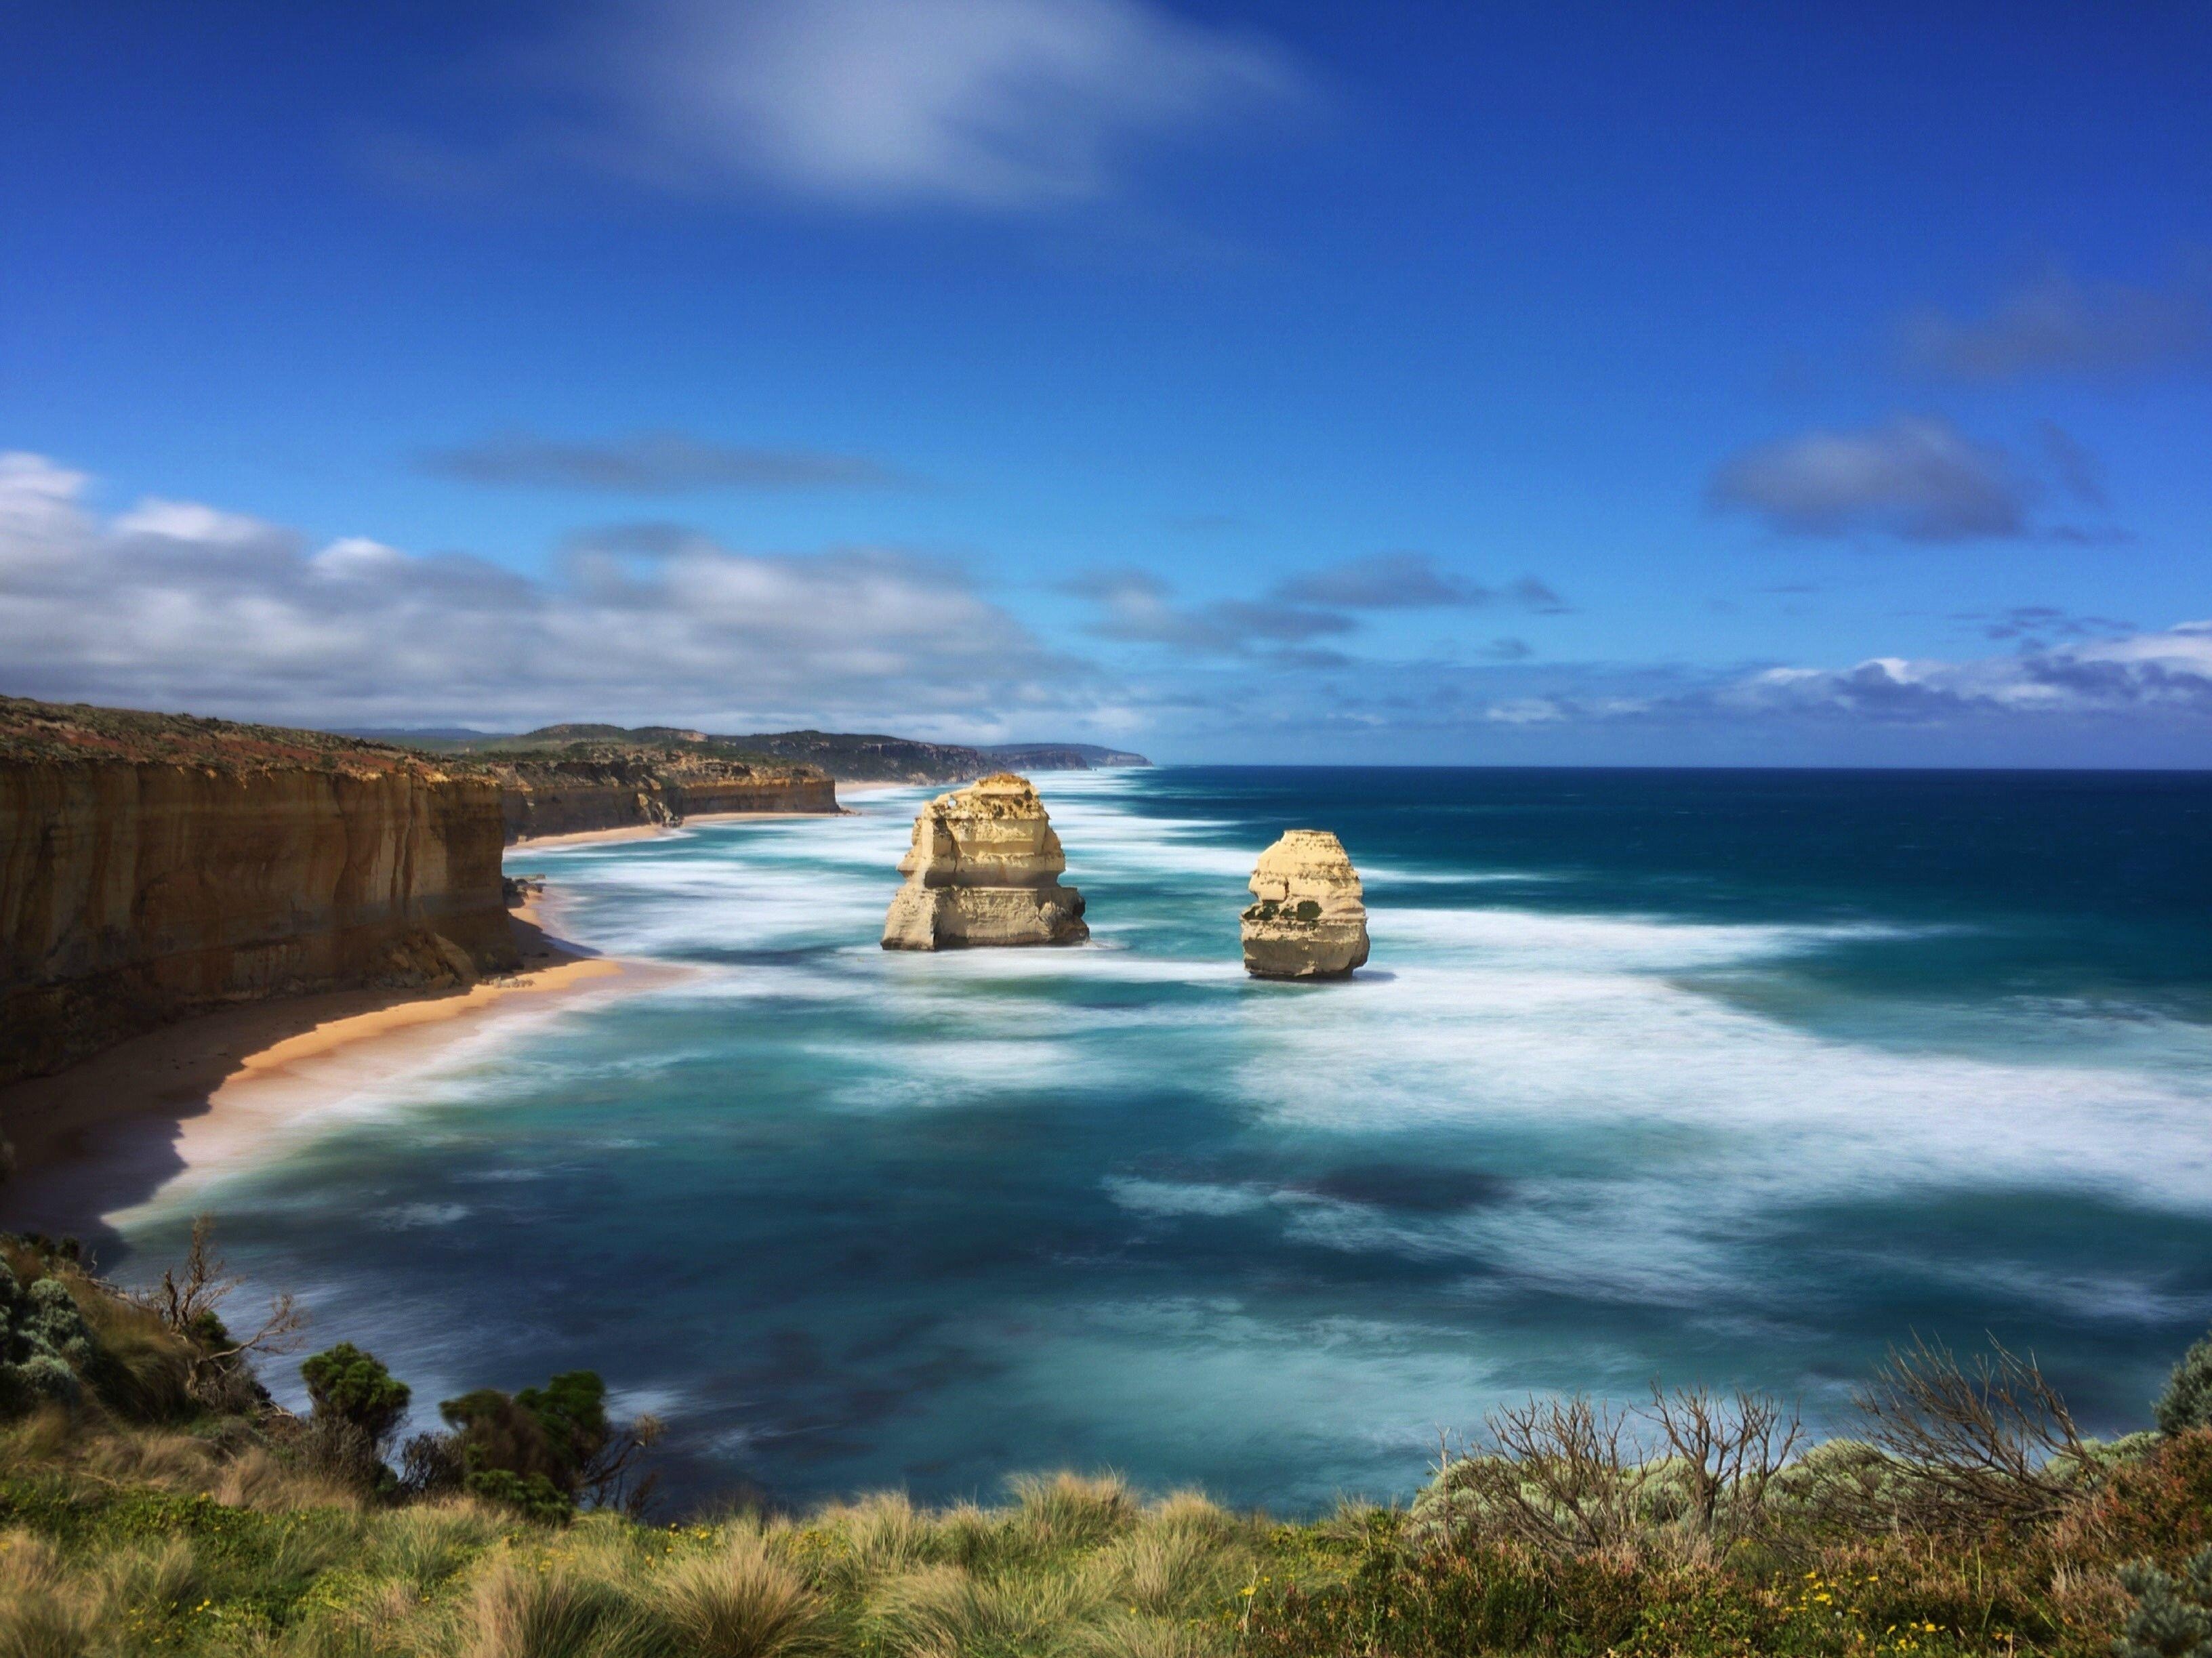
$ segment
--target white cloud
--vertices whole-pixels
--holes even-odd
[[[2160,631],[2079,643],[2017,655],[1955,661],[1936,659],[1873,658],[1843,670],[1785,668],[1767,670],[1718,689],[1710,700],[1718,708],[1745,713],[1824,712],[1887,720],[1932,720],[1972,714],[2089,716],[2118,714],[2212,715],[2212,623],[2185,623]]]
[[[360,537],[313,548],[294,531],[192,503],[151,501],[105,521],[82,503],[86,477],[33,454],[0,455],[0,654],[10,691],[43,696],[351,725],[439,721],[529,725],[556,718],[711,722],[728,730],[824,722],[988,737],[1079,707],[1090,671],[1049,653],[955,567],[892,550],[850,550],[804,557],[732,552],[699,537],[663,532],[649,554],[617,540],[578,550],[559,580],[536,580],[470,557],[417,556]]]
[[[805,197],[855,204],[938,202],[993,210],[1024,209],[1103,195],[1130,154],[1146,143],[1219,127],[1297,97],[1301,78],[1282,50],[1250,33],[1184,21],[1149,0],[760,0],[738,6],[700,0],[653,0],[577,42],[562,67],[598,106],[574,144],[592,160],[664,187],[695,190],[757,181]]]

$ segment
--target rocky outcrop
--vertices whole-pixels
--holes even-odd
[[[1247,970],[1256,976],[1282,980],[1344,977],[1368,961],[1369,944],[1361,882],[1337,835],[1323,830],[1295,829],[1286,833],[1261,856],[1249,885],[1255,901],[1242,915],[1243,947]]]
[[[0,699],[0,1082],[54,1069],[138,1030],[221,1002],[365,983],[456,984],[516,963],[501,882],[502,833],[499,785],[488,775],[453,775],[424,757],[384,746],[305,732]]]
[[[501,786],[501,805],[508,841],[619,828],[677,824],[691,817],[764,812],[838,813],[834,780],[810,766],[760,766],[717,757],[672,753],[585,753],[561,759],[487,760],[488,768]]]
[[[906,881],[891,902],[882,939],[884,948],[929,950],[945,948],[1077,943],[1089,938],[1081,895],[1060,882],[1066,864],[1061,847],[1034,787],[1023,777],[1002,772],[933,800],[918,815],[909,850],[898,866]]]

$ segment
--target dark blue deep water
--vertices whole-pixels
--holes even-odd
[[[747,1485],[782,1501],[900,1484],[929,1498],[994,1492],[1009,1472],[1073,1463],[1293,1511],[1416,1487],[1437,1432],[1531,1389],[1639,1394],[1653,1377],[1773,1388],[1829,1426],[1887,1343],[1917,1333],[2032,1347],[2096,1429],[2139,1426],[2166,1366],[2212,1320],[2212,779],[2194,775],[1176,769],[1041,778],[1097,932],[1085,949],[908,957],[875,945],[919,790],[858,797],[866,815],[842,821],[704,824],[659,841],[515,853],[552,878],[567,932],[608,953],[684,964],[684,976],[489,1029],[425,1071],[311,1117],[244,1168],[177,1187],[115,1221],[145,1262],[173,1251],[192,1209],[221,1213],[235,1265],[308,1298],[322,1338],[369,1345],[429,1399],[586,1365],[672,1423],[667,1463],[680,1497]],[[1366,877],[1375,950],[1370,970],[1338,987],[1258,985],[1240,971],[1236,920],[1254,856],[1287,826],[1337,829]]]

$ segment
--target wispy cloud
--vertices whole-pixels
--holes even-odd
[[[2157,287],[2083,282],[2055,271],[2015,289],[1980,314],[1960,318],[1932,308],[1913,313],[1899,325],[1903,353],[1909,366],[1922,372],[1969,381],[2002,381],[2050,374],[2111,377],[2212,366],[2212,299],[2203,284]]]
[[[1099,637],[1119,641],[1156,644],[1223,656],[1247,656],[1273,647],[1308,646],[1314,640],[1352,632],[1358,623],[1340,611],[1273,599],[1255,601],[1220,600],[1193,606],[1176,603],[1170,585],[1151,573],[1137,569],[1109,569],[1088,573],[1066,584],[1067,590],[1094,601],[1100,610],[1090,630]],[[1338,665],[1344,659],[1332,653],[1310,651],[1296,659],[1298,665]]]
[[[417,459],[424,471],[478,484],[636,494],[676,494],[721,489],[884,489],[907,486],[913,481],[895,469],[869,458],[817,451],[725,445],[677,432],[653,432],[594,441],[559,440],[525,433],[508,433],[470,444],[427,450]]]
[[[844,205],[951,204],[985,210],[1028,210],[1109,194],[1134,156],[1152,144],[1233,129],[1304,97],[1306,79],[1283,48],[1254,32],[1189,21],[1146,0],[756,0],[737,6],[708,0],[653,0],[605,15],[557,52],[557,71],[587,106],[566,141],[572,153],[653,185],[691,192],[752,185]]]
[[[1555,591],[1532,575],[1497,588],[1441,568],[1431,555],[1413,552],[1386,552],[1355,558],[1287,579],[1274,589],[1274,597],[1282,602],[1354,610],[1404,610],[1516,604],[1540,613],[1562,613],[1569,608]]]
[[[843,549],[805,556],[744,553],[670,526],[580,539],[556,579],[536,579],[463,556],[419,556],[359,537],[317,546],[288,528],[193,503],[152,501],[105,519],[85,505],[86,477],[38,456],[0,456],[0,655],[10,690],[40,695],[357,725],[445,720],[477,724],[571,717],[723,723],[725,729],[828,722],[982,737],[1030,718],[1074,715],[1093,701],[1098,681],[1088,665],[1050,652],[956,567],[896,549]]]
[[[1969,440],[1947,422],[1936,417],[1898,416],[1882,426],[1855,431],[1815,431],[1747,451],[1723,464],[1711,481],[1710,499],[1719,507],[1749,511],[1784,533],[1832,537],[1870,531],[1923,543],[2025,535],[2033,484],[2008,451]]]

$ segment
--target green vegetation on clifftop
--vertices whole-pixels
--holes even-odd
[[[1798,1448],[1792,1418],[1765,1400],[1686,1390],[1624,1412],[1583,1400],[1538,1400],[1495,1414],[1408,1510],[1347,1503],[1325,1521],[1283,1525],[1183,1492],[1145,1500],[1113,1476],[1019,1479],[1002,1503],[922,1511],[896,1493],[787,1515],[725,1512],[647,1524],[633,1475],[653,1429],[609,1421],[599,1378],[577,1371],[513,1394],[485,1388],[441,1406],[447,1429],[412,1438],[386,1463],[410,1393],[374,1356],[341,1342],[301,1366],[314,1409],[303,1419],[276,1407],[252,1375],[297,1324],[281,1302],[250,1335],[233,1333],[217,1309],[228,1286],[203,1229],[186,1262],[144,1295],[103,1284],[67,1248],[3,1239],[6,1363],[40,1370],[0,1411],[0,1655],[21,1658],[161,1653],[340,1658],[1050,1658],[1640,1654],[2212,1655],[2212,1427],[2197,1419],[2206,1350],[2191,1351],[2157,1412],[2165,1430],[2106,1446],[2083,1440],[2032,1363],[1999,1351],[1973,1360],[1918,1344],[1895,1355],[1865,1389],[1866,1437]]]

